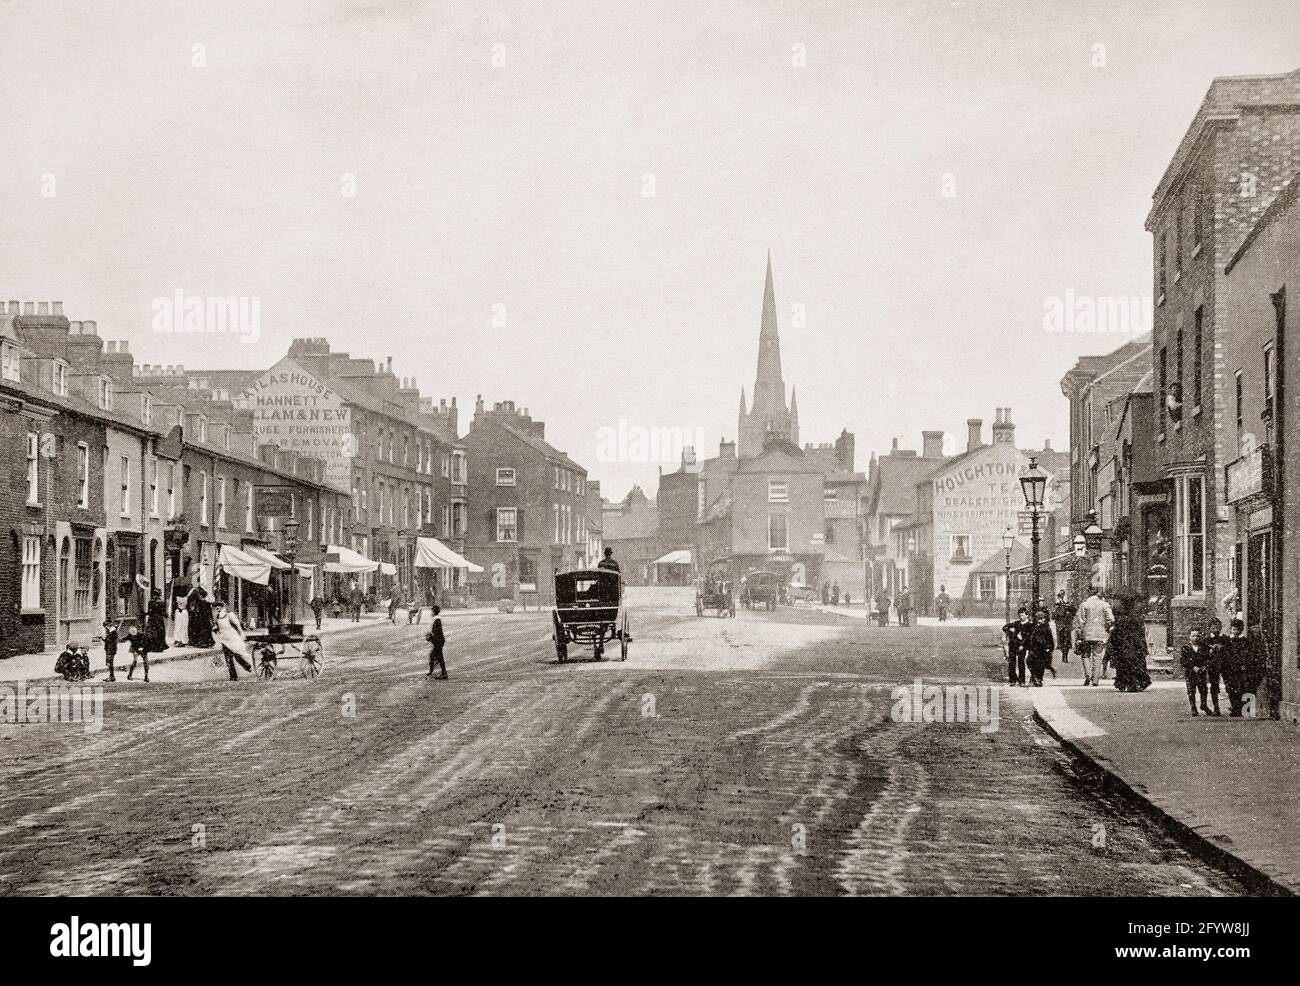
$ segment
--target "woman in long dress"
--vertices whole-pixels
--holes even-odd
[[[177,593],[174,597],[173,628],[173,639],[175,646],[182,647],[189,645],[189,622],[188,595]]]
[[[231,681],[237,680],[238,676],[234,666],[236,661],[247,671],[252,672],[252,666],[249,652],[244,636],[242,625],[237,615],[230,611],[224,602],[219,602],[217,608],[215,638],[222,648]]]
[[[1147,667],[1148,647],[1145,634],[1145,625],[1140,608],[1131,594],[1120,597],[1120,610],[1107,645],[1115,671],[1114,686],[1117,690],[1128,692],[1142,691],[1152,683]]]
[[[166,622],[166,605],[163,600],[161,590],[154,588],[151,593],[146,615],[145,626],[148,649],[152,654],[168,649]]]
[[[189,628],[189,642],[192,647],[208,648],[214,645],[212,630],[213,622],[211,606],[205,589],[200,585],[195,585],[188,598]]]

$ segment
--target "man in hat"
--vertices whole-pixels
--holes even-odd
[[[1099,586],[1091,585],[1088,597],[1078,611],[1075,618],[1076,648],[1083,666],[1084,685],[1098,686],[1103,669],[1104,654],[1109,634],[1115,622],[1112,607],[1100,597]]]
[[[439,615],[440,609],[439,605],[434,605],[431,610],[432,616],[432,626],[426,637],[431,646],[429,658],[429,668],[428,677],[435,677],[434,670],[436,665],[440,672],[436,677],[443,681],[448,678],[444,655],[445,637]]]
[[[617,572],[621,571],[619,564],[613,557],[614,551],[612,547],[606,546],[603,552],[603,559],[597,564],[598,569],[609,570]]]
[[[1066,589],[1058,590],[1052,614],[1056,629],[1058,645],[1063,662],[1068,663],[1068,657],[1071,647],[1073,626],[1076,613],[1076,607],[1069,602],[1066,596]]]

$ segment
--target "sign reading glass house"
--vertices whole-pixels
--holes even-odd
[[[350,489],[351,461],[356,449],[349,409],[329,387],[306,371],[295,361],[286,357],[252,383],[238,400],[239,406],[252,409],[254,418],[254,430],[258,444],[272,444],[300,455],[325,460],[325,481],[339,489]]]

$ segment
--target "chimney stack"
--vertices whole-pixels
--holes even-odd
[[[976,418],[967,419],[968,433],[967,451],[969,452],[979,447],[982,443],[981,435],[982,431],[982,419]]]
[[[62,301],[55,301],[51,303],[52,309],[52,313],[57,316],[62,316],[63,312]]]
[[[1050,438],[1045,438],[1043,445],[1043,452],[1051,452],[1053,451]]]
[[[993,443],[998,444],[1009,444],[1014,445],[1014,437],[1015,427],[1011,420],[1010,408],[998,408],[995,422],[993,426]]]
[[[898,452],[898,438],[896,437],[892,439],[891,454]]]

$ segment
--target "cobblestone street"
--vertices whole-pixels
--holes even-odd
[[[206,659],[159,665],[150,684],[107,685],[104,729],[97,734],[69,725],[0,726],[0,892],[7,894],[979,894],[1225,895],[1245,892],[1233,878],[1190,855],[1129,804],[1102,792],[1097,781],[1033,723],[1026,693],[1002,688],[999,725],[892,722],[890,690],[913,682],[997,685],[1002,659],[989,628],[871,628],[861,621],[802,607],[738,613],[736,620],[694,617],[686,593],[631,591],[633,644],[628,662],[556,664],[547,613],[446,615],[450,681],[427,680],[422,627],[369,626],[328,639],[323,677],[230,681]]]

